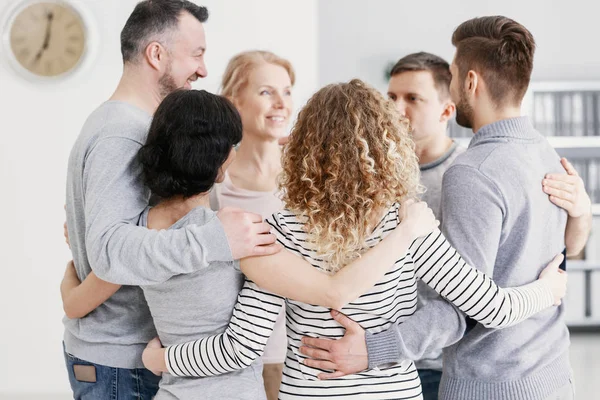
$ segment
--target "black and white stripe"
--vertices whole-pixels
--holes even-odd
[[[335,339],[344,336],[344,329],[330,317],[329,309],[286,299],[263,290],[247,279],[240,293],[229,326],[223,334],[167,348],[166,358],[169,371],[176,376],[206,376],[225,373],[248,366],[261,355],[280,309],[285,302],[287,309],[286,321],[288,342],[287,355],[279,397],[283,400],[304,398],[421,399],[420,384],[413,361],[407,360],[385,369],[374,369],[332,380],[319,381],[316,376],[324,371],[306,366],[303,362],[305,358],[299,351],[302,336],[309,336]],[[467,265],[437,229],[425,238],[414,242],[405,256],[400,259],[371,290],[346,306],[341,311],[366,329],[374,333],[386,330],[393,324],[401,323],[415,313],[417,302],[416,279],[421,279],[464,312],[487,327],[501,328],[517,323],[537,312],[552,305],[553,297],[549,290],[539,281],[518,288],[502,289],[481,272]],[[307,240],[302,220],[291,212],[280,212],[268,219],[279,242],[288,250],[305,259],[316,268],[324,270],[325,265]],[[367,241],[367,246],[373,247],[398,225],[398,205],[394,205],[379,224]]]

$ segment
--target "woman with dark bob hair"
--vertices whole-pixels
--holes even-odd
[[[164,208],[177,201],[191,201],[194,197],[204,194],[210,190],[215,183],[222,180],[224,171],[235,157],[234,146],[242,140],[242,125],[240,117],[232,103],[223,97],[211,94],[203,90],[179,90],[166,97],[155,113],[145,145],[139,151],[138,156],[145,185],[153,194],[161,199],[160,203],[151,210],[155,213],[158,208]],[[198,205],[206,205],[200,201]]]
[[[242,139],[242,123],[238,112],[226,98],[203,91],[175,91],[166,97],[155,113],[145,145],[140,149],[138,158],[145,184],[157,200],[156,205],[147,207],[138,224],[156,230],[176,229],[191,224],[207,224],[216,222],[216,213],[209,208],[209,191],[215,183],[222,182],[227,168],[236,156],[233,147]],[[209,267],[193,273],[174,276],[162,283],[142,287],[160,340],[165,346],[176,345],[202,337],[222,333],[227,327],[244,279],[238,262],[211,262]],[[358,296],[369,289],[390,267],[382,259],[366,257],[332,276],[303,263],[281,265],[280,273],[269,275],[269,279],[260,279],[265,287],[299,300],[311,299],[314,304],[330,307]],[[197,398],[242,399],[265,399],[265,394],[262,377],[262,364],[258,362],[246,368],[201,379],[190,379],[169,374],[164,375],[155,399],[193,399]],[[72,274],[67,273],[61,289],[65,311],[69,318],[80,318],[91,312],[115,292],[121,286],[102,281],[92,273],[80,284],[73,269]],[[403,209],[411,215],[405,218],[396,230],[394,242],[388,243],[389,253],[399,257],[415,239],[432,231],[437,225],[432,213],[424,204],[408,202]]]

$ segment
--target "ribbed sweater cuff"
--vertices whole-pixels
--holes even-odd
[[[394,326],[387,330],[376,334],[366,331],[366,341],[368,356],[369,369],[380,367],[386,364],[395,363],[399,362],[400,356],[400,348],[399,337]]]
[[[170,364],[169,355],[169,348],[166,348],[164,352],[164,360],[167,370],[168,373],[172,374],[172,368]]]
[[[524,378],[519,380],[503,382],[487,382],[470,379],[462,379],[444,374],[441,381],[439,398],[443,400],[454,400],[458,399],[465,400],[522,400],[545,399],[568,383],[572,376],[572,372],[569,363],[569,356],[567,351],[547,366]]]

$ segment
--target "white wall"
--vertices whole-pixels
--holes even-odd
[[[330,0],[319,2],[319,81],[321,85],[358,77],[383,90],[387,87],[384,71],[386,65],[411,52],[426,51],[437,54],[451,61],[454,49],[451,43],[452,32],[462,22],[473,17],[489,15],[505,15],[525,25],[533,34],[538,44],[533,75],[534,80],[570,80],[600,79],[600,52],[596,51],[595,41],[600,37],[600,25],[596,22],[600,7],[597,2],[586,0],[559,1],[555,0],[525,0],[484,1],[480,0],[430,1],[380,0],[367,2],[360,0]]]
[[[111,94],[120,77],[121,63],[119,48],[119,32],[137,0],[75,0],[90,11],[98,31],[99,41],[93,63],[80,74],[64,82],[49,84],[28,82],[15,72],[6,61],[5,53],[0,55],[0,167],[1,196],[0,263],[3,272],[0,281],[0,398],[15,398],[17,393],[69,393],[69,388],[62,355],[61,341],[63,330],[59,285],[69,253],[62,236],[63,210],[67,159],[71,147],[87,115]],[[237,52],[250,49],[267,49],[289,59],[297,70],[297,81],[294,97],[299,106],[317,87],[317,1],[283,2],[276,0],[208,0],[197,2],[208,7],[211,15],[206,25],[208,49],[206,56],[209,74],[207,79],[196,82],[196,87],[217,91],[220,76],[229,58]],[[16,0],[0,0],[0,22],[4,16]]]

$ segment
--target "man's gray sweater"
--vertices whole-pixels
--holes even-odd
[[[145,142],[151,118],[149,114],[128,103],[109,100],[98,108],[88,118],[71,152],[68,167],[66,203],[67,222],[72,253],[79,278],[83,280],[92,270],[103,280],[125,285],[103,304],[82,319],[64,319],[65,330],[64,341],[67,352],[81,359],[103,365],[122,368],[142,368],[141,354],[147,342],[156,335],[148,308],[139,285],[148,285],[164,282],[174,275],[194,272],[207,267],[214,261],[233,261],[223,228],[216,216],[201,225],[188,225],[179,229],[156,231],[137,226],[144,211],[148,205],[150,193],[141,180],[141,168],[136,158],[138,151]]]
[[[534,281],[545,266],[565,248],[564,239],[567,216],[566,212],[552,204],[542,190],[541,183],[545,174],[563,172],[558,155],[545,138],[535,130],[527,117],[499,121],[482,127],[472,139],[467,151],[459,156],[444,175],[442,197],[443,230],[448,239],[469,264],[485,272],[501,287],[519,286]],[[444,373],[440,390],[440,400],[530,400],[543,399],[568,383],[572,375],[568,357],[569,334],[563,319],[564,308],[560,306],[543,311],[515,326],[502,330],[493,330],[477,325],[455,344],[444,350]],[[399,358],[417,357],[435,342],[450,344],[457,341],[461,330],[460,320],[452,306],[441,302],[433,302],[423,308],[412,323],[399,325],[382,335],[368,335],[369,361],[372,366]]]

